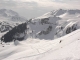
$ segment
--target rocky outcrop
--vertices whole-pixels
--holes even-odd
[[[0,32],[2,33],[10,30],[14,27],[9,24],[10,23],[5,22],[0,22]]]
[[[38,35],[42,35],[42,34],[46,35],[50,33],[52,30],[52,26],[50,26],[45,30],[47,31],[42,31],[39,33],[38,34]]]
[[[77,26],[78,25],[74,24],[72,26],[67,28],[66,30],[66,34],[68,34],[76,30],[77,30]]]
[[[1,37],[1,41],[6,42],[10,42],[14,40],[19,40],[20,41],[24,39],[26,32],[27,26],[26,28],[27,24],[25,23],[23,23],[15,27],[4,35],[4,36]]]

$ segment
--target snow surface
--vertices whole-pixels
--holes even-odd
[[[80,29],[77,30],[67,35],[57,39],[53,40],[46,40],[32,39],[30,38],[27,40],[20,42],[17,41],[18,43],[17,47],[16,45],[13,44],[15,43],[9,43],[1,45],[0,46],[0,60],[76,60],[80,59]]]
[[[25,18],[20,16],[17,12],[11,10],[5,9],[0,9],[0,19],[2,19],[2,21],[8,21],[6,20],[16,22],[23,22],[27,20]]]

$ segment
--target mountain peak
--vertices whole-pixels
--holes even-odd
[[[0,16],[8,17],[13,16],[18,16],[18,13],[14,11],[6,9],[0,9]]]
[[[20,22],[25,21],[26,21],[26,18],[25,18],[21,16],[16,12],[12,10],[4,9],[0,9],[0,17],[3,21],[5,18],[5,20],[18,21],[22,21]]]

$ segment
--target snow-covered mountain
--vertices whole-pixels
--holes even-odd
[[[4,43],[0,44],[0,60],[76,60],[80,59],[80,36],[79,38],[80,32],[80,10],[68,10],[60,9],[58,10],[54,10],[43,15],[39,17],[31,19],[24,23],[20,24],[17,26],[13,28],[5,34],[3,35],[1,35],[1,41]],[[15,41],[13,42],[10,41]],[[6,43],[3,42],[8,42]]]
[[[26,21],[27,20],[23,17],[19,16],[20,15],[16,12],[11,10],[5,9],[0,9],[0,35],[5,32],[7,32],[16,26]]]
[[[80,23],[79,19],[80,21],[80,10],[66,10],[60,9],[58,10],[52,11],[45,14],[39,17],[32,19],[29,20],[28,28],[29,28],[28,32],[28,36],[30,37],[42,39],[53,39],[58,38],[67,34],[79,28],[80,27],[79,23]]]
[[[52,11],[45,14],[39,17],[32,19],[31,19],[26,22],[26,26],[20,27],[20,30],[24,31],[23,33],[21,31],[21,36],[23,34],[25,40],[25,38],[31,38],[29,37],[34,38],[44,39],[49,40],[47,39],[53,40],[53,39],[61,37],[72,32],[73,31],[74,31],[80,28],[80,20],[79,22],[80,16],[79,18],[80,14],[80,10],[66,10],[61,9],[53,11]],[[12,40],[9,41],[12,41],[16,38],[11,38],[14,37],[17,33],[16,32],[16,29],[18,29],[18,26],[13,28],[15,29],[11,31],[15,31],[16,34],[14,34],[9,36],[13,36],[12,37],[8,37]],[[7,39],[6,37],[5,39],[6,36],[8,36],[6,35],[11,33],[10,32],[6,33],[4,36],[3,35],[1,39],[2,39],[3,42],[3,37],[4,39],[5,37],[4,42],[6,38]],[[25,25],[25,23],[24,23],[19,26]],[[26,29],[24,30],[22,29],[24,28],[26,27]],[[18,32],[18,36],[19,34],[20,36],[20,32]]]
[[[3,22],[3,20],[8,21],[6,20],[11,21],[18,22],[22,22],[26,21],[26,18],[20,16],[17,12],[10,10],[4,9],[0,9],[0,18]]]

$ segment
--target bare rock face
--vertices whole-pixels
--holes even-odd
[[[76,30],[77,30],[77,26],[78,25],[74,24],[72,26],[67,28],[66,33],[67,34],[68,34]]]
[[[1,37],[1,41],[6,42],[10,42],[14,40],[19,40],[19,41],[23,40],[26,34],[27,26],[26,28],[26,23],[23,23],[15,27],[11,30]]]
[[[14,27],[9,24],[10,23],[5,22],[0,22],[0,32],[2,33],[10,30]]]

